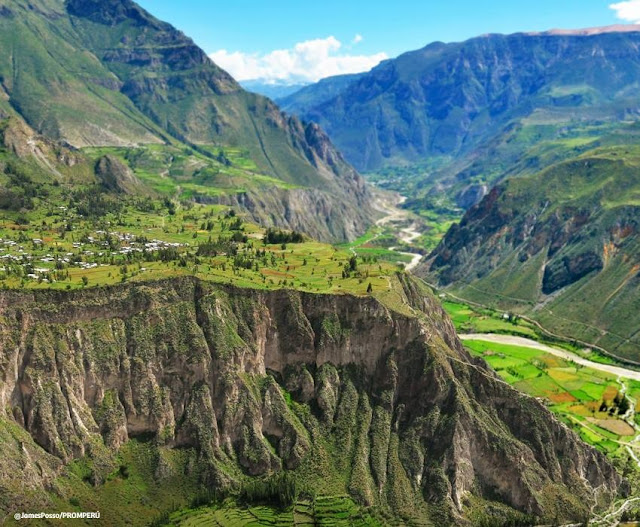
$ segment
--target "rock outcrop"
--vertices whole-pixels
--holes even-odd
[[[603,455],[584,444],[536,400],[517,393],[463,349],[450,322],[435,300],[403,277],[405,301],[411,306],[405,314],[391,310],[373,298],[305,294],[286,290],[265,292],[182,279],[71,292],[0,292],[0,427],[7,436],[0,465],[0,508],[5,512],[29,499],[16,492],[16,478],[25,477],[32,488],[55,494],[54,478],[63,465],[82,457],[106,459],[129,440],[142,438],[164,448],[195,448],[209,486],[221,488],[247,477],[314,466],[316,480],[340,474],[346,490],[362,504],[386,506],[399,517],[421,517],[441,525],[461,523],[469,496],[500,501],[524,513],[551,518],[579,518],[599,499],[607,499],[624,490],[624,484]],[[90,480],[98,487],[112,468],[106,461],[102,473],[97,463]]]
[[[100,183],[105,190],[120,194],[144,194],[144,188],[142,184],[129,168],[121,161],[116,157],[112,155],[105,155],[96,162],[95,169],[95,173]]]

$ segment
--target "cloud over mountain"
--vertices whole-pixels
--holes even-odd
[[[640,0],[628,0],[617,3],[611,4],[609,7],[615,11],[617,18],[629,22],[640,23]]]
[[[345,46],[333,36],[322,39],[315,39],[297,43],[293,48],[276,50],[263,54],[252,54],[237,51],[233,52],[223,49],[210,54],[212,60],[231,74],[239,81],[259,79],[267,81],[299,83],[314,82],[329,76],[367,71],[389,57],[382,51],[371,55],[346,53],[352,46]],[[363,38],[358,34],[353,43],[358,44]]]

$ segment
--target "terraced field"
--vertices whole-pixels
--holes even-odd
[[[305,500],[296,502],[295,506],[284,511],[265,506],[259,506],[242,508],[230,501],[219,507],[206,507],[194,510],[188,509],[177,512],[172,515],[167,525],[187,527],[209,526],[240,527],[265,526],[281,527],[300,526],[355,527],[375,527],[387,525],[373,515],[359,507],[347,496],[323,496],[312,500]]]
[[[297,186],[267,175],[261,171],[251,159],[248,151],[235,147],[217,147],[205,146],[199,147],[199,151],[175,146],[146,145],[141,147],[132,148],[116,147],[87,148],[82,151],[90,157],[97,159],[107,154],[115,156],[132,169],[137,177],[150,188],[162,195],[170,195],[184,199],[203,198],[245,192],[251,188],[261,189],[271,187],[287,189],[297,188]]]
[[[167,278],[173,276],[194,275],[204,279],[241,286],[267,289],[291,287],[311,292],[368,294],[388,293],[399,265],[375,254],[357,254],[347,246],[338,248],[300,236],[291,244],[291,234],[276,232],[271,242],[265,239],[266,231],[236,215],[226,207],[214,205],[184,205],[168,200],[121,199],[92,205],[107,210],[97,217],[72,199],[57,207],[45,200],[28,213],[10,212],[0,223],[0,287],[70,289],[116,284],[121,282]]]
[[[632,453],[636,455],[640,453],[640,417],[634,412],[640,398],[640,382],[622,379],[607,373],[588,368],[540,350],[479,340],[465,340],[465,344],[472,354],[484,358],[505,381],[522,391],[547,402],[550,409],[579,433],[582,439],[615,458]]]

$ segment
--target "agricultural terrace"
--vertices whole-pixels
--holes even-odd
[[[309,292],[367,294],[390,293],[399,266],[372,255],[357,256],[352,250],[315,242],[298,233],[263,229],[246,221],[229,208],[215,205],[186,204],[167,199],[135,198],[110,200],[99,194],[70,199],[64,206],[42,205],[27,212],[9,212],[0,219],[0,287],[18,289],[50,288],[67,290],[187,275],[217,282],[264,289],[293,288]]]
[[[634,411],[640,398],[640,383],[630,380],[617,379],[612,375],[591,369],[535,349],[468,339],[464,344],[472,354],[483,358],[494,368],[501,378],[519,390],[544,401],[553,412],[565,423],[575,429],[582,439],[614,457],[631,448],[636,455],[640,454],[640,443],[635,440],[640,437],[640,417]]]

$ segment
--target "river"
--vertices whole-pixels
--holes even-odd
[[[376,225],[380,227],[390,224],[409,221],[409,213],[397,207],[403,204],[407,198],[399,195],[398,198],[394,203],[390,203],[388,200],[381,198],[376,201],[376,208],[380,211],[388,214],[376,221]],[[409,227],[401,228],[397,233],[399,240],[409,245],[422,235],[417,229],[419,224],[413,222]],[[422,255],[420,254],[399,251],[397,247],[390,247],[389,250],[394,251],[405,256],[409,256],[412,260],[404,266],[406,271],[412,271],[418,266],[422,259]]]

